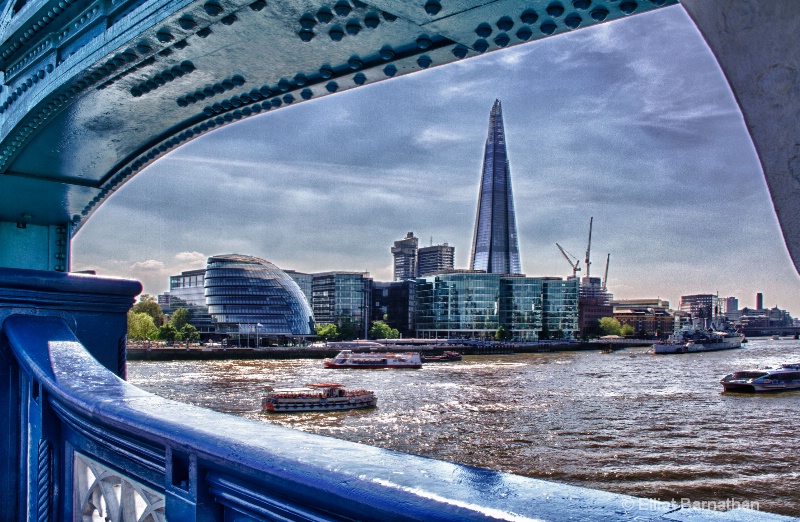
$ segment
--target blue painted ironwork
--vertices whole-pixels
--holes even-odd
[[[69,242],[56,237],[57,229],[73,235],[104,200],[150,163],[189,140],[239,120],[309,100],[514,45],[673,4],[677,0],[647,0],[631,1],[471,0],[452,2],[405,0],[340,1],[324,0],[285,0],[267,3],[263,0],[5,0],[0,18],[0,69],[5,73],[0,88],[0,266],[69,271]]]
[[[559,484],[403,454],[222,414],[158,397],[130,385],[90,354],[81,339],[81,319],[59,309],[59,300],[78,302],[89,294],[97,306],[105,298],[122,318],[121,296],[130,301],[139,288],[136,282],[40,272],[33,288],[19,288],[19,298],[46,295],[49,282],[52,294],[26,306],[3,308],[0,342],[0,369],[7,384],[0,392],[0,404],[6,414],[12,401],[19,420],[0,427],[5,458],[0,460],[0,484],[10,499],[1,506],[1,519],[77,520],[103,505],[104,516],[134,509],[130,499],[140,496],[157,521],[162,514],[168,520],[411,520],[440,521],[501,520],[628,520],[657,518],[679,508],[668,503],[642,502],[632,497]],[[740,510],[724,515],[682,509],[679,519],[788,521],[788,518]],[[117,353],[113,327],[105,340],[109,352]],[[0,269],[0,279],[16,279],[19,271]],[[110,497],[116,486],[126,504]],[[99,322],[107,312],[97,312]]]

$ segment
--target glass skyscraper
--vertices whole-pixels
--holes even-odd
[[[486,142],[480,192],[476,218],[470,264],[472,270],[481,270],[488,273],[505,274],[521,274],[521,265],[509,165],[506,148],[501,103],[497,99],[491,109],[488,136]]]

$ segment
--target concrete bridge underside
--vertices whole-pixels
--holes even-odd
[[[0,92],[0,266],[69,271],[70,239],[100,204],[138,172],[185,141],[250,116],[502,48],[671,5],[676,0],[499,0],[412,0],[321,0],[272,1],[258,0],[7,0],[2,4],[0,62],[4,77]],[[750,0],[685,0],[683,4],[716,55],[740,105],[761,161],[786,242],[796,266],[800,260],[800,225],[794,217],[800,207],[800,78],[798,71],[800,8],[792,0],[765,2]]]

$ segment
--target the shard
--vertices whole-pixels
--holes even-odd
[[[511,274],[521,273],[521,265],[509,165],[504,134],[501,103],[496,99],[490,114],[488,136],[486,142],[479,199],[474,232],[470,265],[473,270],[482,270],[488,273]]]

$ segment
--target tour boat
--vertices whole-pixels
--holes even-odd
[[[437,362],[447,362],[462,361],[462,354],[458,352],[450,351],[444,351],[442,355],[434,356],[436,355],[422,355],[422,363]]]
[[[701,327],[697,318],[690,324],[671,334],[667,340],[654,345],[654,354],[668,354],[705,352],[740,348],[745,336],[733,330],[725,318],[721,316],[713,321],[710,328]]]
[[[720,382],[726,392],[746,392],[750,393],[761,392],[770,392],[800,390],[800,363],[780,365],[777,369],[768,367],[760,369],[738,371],[724,377]]]
[[[376,352],[362,353],[355,353],[350,350],[342,350],[334,359],[325,359],[324,364],[326,368],[408,368],[417,369],[422,367],[422,361],[419,353],[415,352],[399,353],[380,353]]]
[[[366,390],[345,390],[343,385],[334,383],[314,383],[304,385],[306,387],[273,389],[267,386],[267,393],[262,399],[262,411],[271,413],[288,412],[335,411],[375,407],[377,402],[374,392]]]

